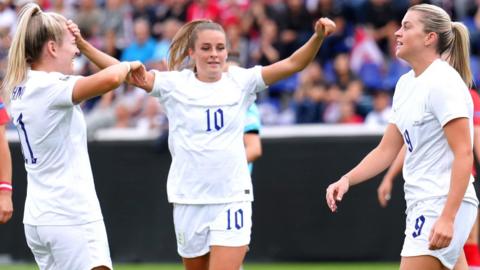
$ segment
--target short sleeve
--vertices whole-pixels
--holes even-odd
[[[166,71],[162,72],[158,71],[154,70],[156,71],[153,71],[155,76],[153,86],[153,90],[148,94],[155,97],[164,97],[170,93],[175,87],[174,83],[175,81],[175,77],[179,77],[180,72],[176,71]]]
[[[233,66],[229,68],[229,72],[232,77],[240,84],[244,85],[245,91],[252,93],[256,93],[265,90],[267,87],[265,83],[261,74],[262,66],[257,66],[247,69],[239,67]]]
[[[443,80],[442,82],[436,83],[434,87],[430,90],[429,97],[429,103],[430,109],[442,126],[446,125],[450,121],[457,118],[470,118],[469,110],[469,106],[471,106],[468,95],[463,94],[468,91],[466,85],[456,80]]]
[[[7,112],[6,107],[2,100],[0,98],[0,125],[4,125],[4,124],[8,123],[9,119]]]
[[[45,91],[48,91],[48,94],[50,102],[50,106],[54,108],[69,107],[74,106],[73,99],[73,90],[76,83],[83,76],[62,75],[52,79],[56,81],[50,84]]]

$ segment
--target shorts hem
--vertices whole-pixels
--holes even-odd
[[[231,242],[226,243],[224,242],[214,242],[212,241],[209,246],[216,246],[233,247],[237,247],[248,246],[250,243],[250,239],[249,241],[245,241]]]
[[[113,270],[113,267],[111,263],[104,263],[98,262],[100,263],[92,263],[89,267],[89,269],[94,269],[92,268],[100,267],[102,266],[107,267],[111,270]]]
[[[445,261],[446,260],[442,258],[438,258],[440,257],[432,251],[433,252],[426,252],[410,253],[406,254],[402,252],[400,255],[402,256],[400,257],[408,257],[427,256],[431,256],[439,260],[442,265],[448,269],[453,269],[454,265],[455,264],[450,264]]]
[[[194,258],[200,257],[205,255],[209,253],[210,251],[209,247],[208,249],[205,249],[199,252],[187,254],[188,253],[184,253],[179,250],[177,250],[178,254],[183,258],[189,259]]]

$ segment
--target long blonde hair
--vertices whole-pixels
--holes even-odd
[[[61,44],[63,41],[66,19],[61,15],[54,13],[44,13],[37,4],[31,3],[24,6],[20,12],[17,29],[12,41],[8,54],[8,59],[5,77],[1,88],[7,102],[14,87],[22,82],[26,79],[27,71],[31,64],[38,60],[41,56],[44,45],[48,41],[52,40]]]
[[[169,70],[181,69],[183,65],[189,54],[189,49],[194,49],[195,42],[198,38],[198,33],[204,30],[214,30],[219,31],[225,34],[225,32],[222,26],[210,20],[203,19],[201,20],[195,20],[183,25],[173,38],[172,42],[169,49],[169,57],[168,66]],[[194,63],[190,63],[190,67],[194,68]]]
[[[438,41],[437,52],[446,58],[451,66],[457,70],[468,87],[472,87],[473,81],[469,61],[469,49],[470,45],[469,40],[469,34],[467,29],[461,22],[452,22],[449,15],[441,8],[433,5],[425,4],[421,4],[410,7],[409,10],[421,12],[420,20],[423,24],[425,33],[435,32],[438,36]]]

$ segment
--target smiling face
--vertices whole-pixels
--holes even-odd
[[[227,47],[225,34],[222,31],[206,29],[198,32],[197,38],[194,44],[194,48],[189,50],[189,55],[195,64],[197,73],[197,78],[202,81],[208,82],[212,82],[220,80],[226,61],[228,53],[227,52]]]
[[[396,42],[396,56],[409,62],[418,55],[423,53],[423,51],[427,48],[426,43],[428,34],[424,32],[424,25],[420,22],[420,17],[423,13],[416,11],[408,11],[403,18],[401,28],[395,32]]]

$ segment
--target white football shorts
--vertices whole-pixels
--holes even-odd
[[[95,267],[101,266],[105,266],[113,270],[110,255],[108,241],[105,226],[103,220],[99,221],[93,222],[81,225],[63,226],[40,226],[24,225],[25,232],[27,243],[31,250],[40,269],[41,270],[90,270]]]
[[[174,204],[173,214],[175,231],[177,240],[177,246],[179,255],[184,258],[195,258],[207,254],[210,250],[210,246],[219,246],[238,247],[248,245],[250,240],[252,221],[252,205],[250,201],[248,202],[236,202],[224,204],[191,205],[181,204]]]
[[[454,234],[452,239],[450,245],[442,249],[434,250],[429,249],[429,238],[433,225],[441,214],[446,201],[445,197],[420,201],[416,203],[408,210],[407,214],[405,236],[404,244],[401,253],[402,257],[429,255],[435,257],[448,269],[453,269],[457,261],[474,223],[476,219],[478,207],[471,203],[463,201],[457,213],[454,223]]]

